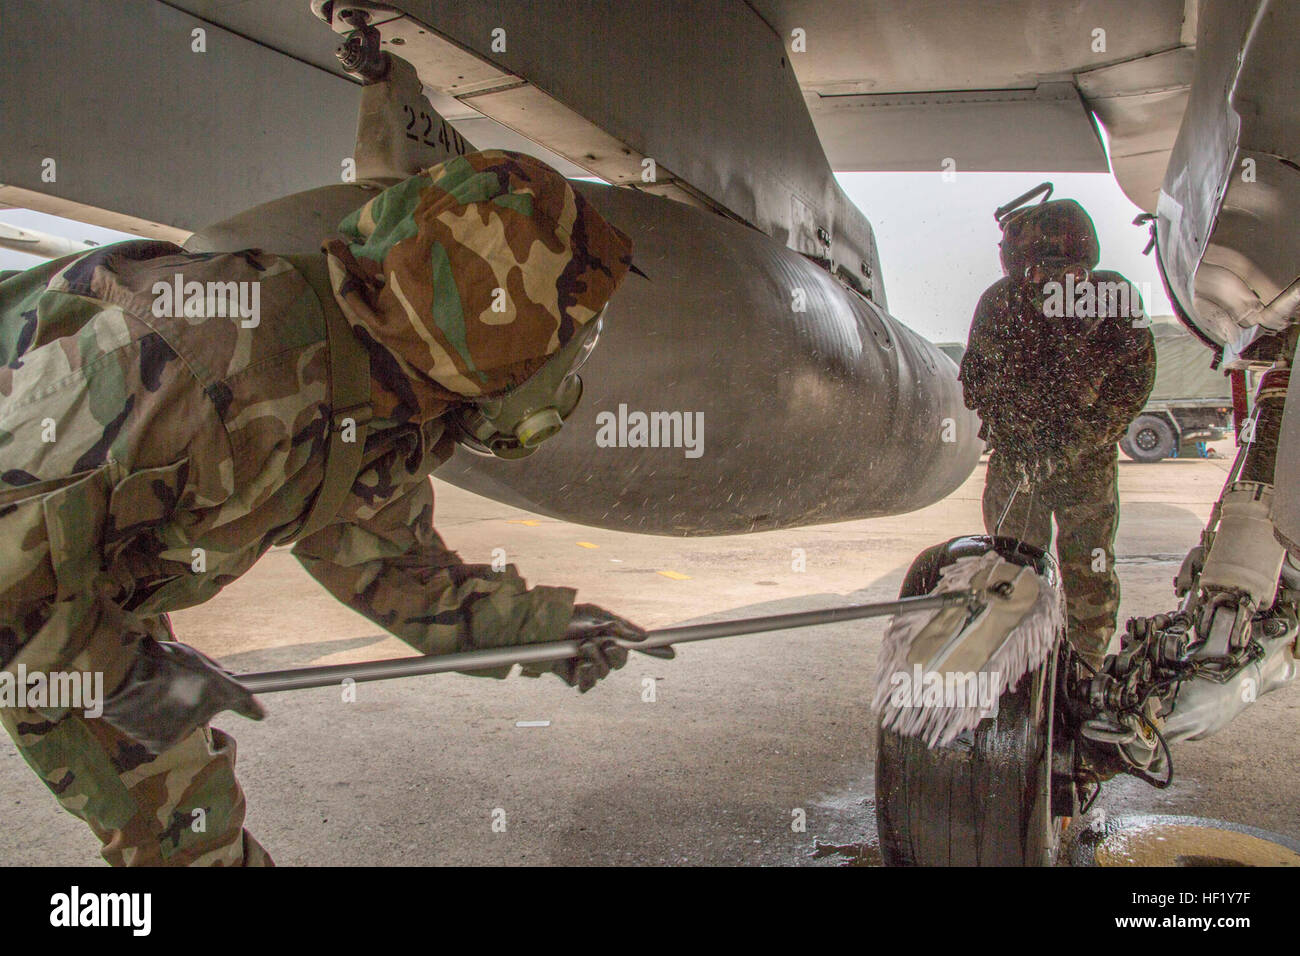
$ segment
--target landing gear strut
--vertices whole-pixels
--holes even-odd
[[[1089,808],[1107,779],[1124,772],[1161,788],[1173,781],[1172,742],[1207,736],[1223,727],[1258,697],[1294,679],[1300,667],[1296,654],[1300,619],[1300,566],[1276,541],[1270,516],[1278,436],[1294,338],[1261,382],[1252,425],[1198,546],[1190,552],[1174,584],[1181,603],[1176,612],[1129,620],[1118,654],[1108,657],[1100,673],[1083,666],[1062,638],[1055,656],[1001,697],[997,712],[946,746],[927,748],[921,740],[880,730],[877,760],[877,804],[882,856],[894,865],[1039,865],[1053,862],[1064,821]],[[927,594],[939,583],[940,571],[958,558],[991,550],[1055,582],[1056,569],[1049,556],[1007,538],[962,537],[921,553],[903,583],[903,596]]]

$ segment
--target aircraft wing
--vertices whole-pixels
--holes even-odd
[[[364,10],[390,48],[417,67],[434,107],[472,143],[531,149],[565,169],[706,207],[756,228],[817,260],[883,306],[885,294],[871,226],[839,189],[831,169],[959,169],[1106,170],[1106,155],[1089,111],[1094,108],[1109,128],[1119,181],[1139,204],[1150,209],[1185,103],[1191,56],[1182,0],[1138,4],[1093,0],[1067,16],[1029,0],[974,4],[847,0],[668,0],[649,13],[638,4],[564,0],[505,0],[483,5],[441,0],[393,0],[385,4],[297,0],[119,0],[110,19],[93,0],[19,0],[7,8],[0,45],[13,76],[33,78],[32,95],[6,104],[5,128],[20,133],[5,145],[0,202],[71,215],[116,228],[172,238],[277,196],[337,180],[353,145],[358,86],[340,68],[333,52],[349,10]],[[152,169],[124,160],[142,152],[157,158]],[[46,160],[63,163],[62,175],[50,180]],[[47,123],[56,112],[72,122]]]
[[[1115,177],[1133,202],[1152,213],[1187,100],[1194,58],[1196,3],[1173,0],[1133,3],[1122,0],[1095,0],[1074,4],[1046,4],[1023,0],[967,4],[925,0],[754,0],[752,6],[788,40],[802,30],[807,51],[791,58],[830,163],[837,170],[942,170],[947,160],[955,171],[1031,171],[1106,172],[1107,158],[1091,114],[1106,128]]]

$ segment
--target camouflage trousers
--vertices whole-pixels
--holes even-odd
[[[1019,493],[1002,523],[1001,534],[1046,550],[1051,545],[1053,516],[1057,532],[1056,548],[1066,597],[1070,643],[1092,667],[1100,666],[1116,626],[1121,587],[1114,566],[1114,540],[1118,524],[1117,447],[1112,445],[1083,453],[1074,463],[1059,467],[1043,484]],[[1020,477],[1011,459],[995,450],[990,458],[983,498],[983,514],[986,530],[993,535]]]
[[[0,708],[0,719],[24,758],[67,810],[87,823],[102,842],[101,854],[111,866],[273,866],[270,856],[243,827],[246,801],[234,773],[236,747],[233,738],[219,730],[203,726],[161,755],[155,756],[105,722],[70,711],[52,720],[38,711],[24,708]],[[147,625],[156,640],[174,640],[167,617],[147,618]]]

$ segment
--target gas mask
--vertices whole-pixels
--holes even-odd
[[[1099,259],[1099,245],[1094,224],[1084,208],[1072,199],[1051,200],[1053,184],[1045,182],[995,210],[994,216],[1003,234],[999,249],[1003,270],[1011,279],[1038,285],[1051,281],[1064,282],[1067,274],[1072,275],[1074,283],[1087,282]],[[1035,205],[1025,205],[1040,194],[1043,198]]]
[[[583,391],[581,378],[577,374],[595,346],[603,326],[603,311],[577,330],[566,345],[550,357],[545,364],[526,380],[502,396],[469,403],[457,407],[450,417],[451,432],[457,441],[469,450],[478,454],[508,459],[520,459],[533,453],[541,443],[555,435],[578,404]]]
[[[1024,271],[1023,280],[1031,284],[1041,286],[1049,282],[1058,282],[1064,285],[1072,279],[1074,287],[1078,287],[1090,281],[1092,276],[1092,270],[1087,263],[1065,258],[1043,258],[1027,265]]]

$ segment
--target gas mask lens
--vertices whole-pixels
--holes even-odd
[[[457,441],[475,453],[509,459],[518,459],[531,454],[541,443],[555,435],[580,401],[583,383],[577,373],[591,355],[603,327],[603,312],[576,331],[568,343],[551,357],[537,372],[503,396],[465,405],[453,414],[452,427]]]
[[[1026,281],[1039,285],[1051,282],[1057,282],[1063,285],[1070,281],[1075,288],[1091,280],[1091,269],[1084,263],[1070,260],[1049,258],[1040,260],[1026,267],[1025,272]]]

